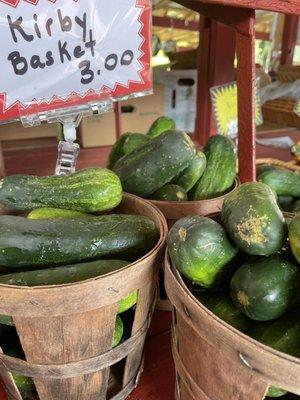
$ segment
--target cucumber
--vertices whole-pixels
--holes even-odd
[[[289,239],[291,250],[299,264],[300,264],[300,213],[298,213],[289,225]]]
[[[232,298],[236,306],[248,317],[257,321],[268,321],[276,319],[300,303],[300,269],[290,261],[278,255],[272,257],[249,260],[235,272],[231,282],[231,292]]]
[[[209,218],[197,216],[183,218],[176,222],[170,230],[167,241],[169,252],[173,265],[186,277],[192,281],[204,287],[212,287],[222,279],[230,266],[230,262],[236,255],[238,251],[231,243],[224,229],[221,225]]]
[[[225,197],[222,209],[222,221],[227,231],[237,246],[246,253],[252,255],[261,255],[268,256],[274,254],[279,251],[286,242],[287,236],[287,227],[282,213],[278,206],[276,197],[270,187],[260,182],[244,183]]]
[[[300,199],[298,199],[295,201],[294,202],[291,207],[291,211],[295,213],[296,213],[300,212]]]
[[[147,136],[145,134],[137,133],[131,133],[126,139],[124,143],[123,152],[124,150],[124,155],[126,155],[131,153],[136,149],[142,145],[150,141],[151,139]]]
[[[158,119],[154,121],[147,133],[147,136],[154,138],[160,136],[163,132],[176,129],[176,126],[174,120],[170,118],[162,116],[158,118]]]
[[[112,171],[102,168],[88,168],[70,175],[42,177],[25,175],[15,175],[4,178],[1,183],[0,194],[0,202],[10,209],[20,211],[28,211],[43,207],[60,208],[90,213],[102,212],[110,210],[117,206],[122,201],[122,188],[119,178]]]
[[[262,164],[264,165],[258,165],[256,168],[256,170],[257,178],[265,172],[268,171],[273,171],[278,169],[275,166],[267,164]]]
[[[235,180],[237,160],[234,146],[231,140],[224,136],[220,135],[217,135],[210,138],[207,142],[204,148],[204,153],[207,160],[207,166],[202,176],[193,189],[191,193],[191,200],[199,200],[215,198],[222,196],[232,189]]]
[[[122,320],[117,314],[116,321],[115,329],[113,335],[112,346],[113,348],[117,346],[118,346],[122,339],[124,331],[124,325]]]
[[[27,216],[27,218],[32,219],[68,219],[83,218],[87,218],[92,217],[92,215],[84,213],[78,211],[68,210],[56,208],[39,208],[30,212]]]
[[[124,150],[124,144],[126,140],[131,134],[132,133],[127,132],[122,135],[115,143],[110,152],[107,164],[107,168],[112,170],[117,161],[125,155]]]
[[[27,267],[45,267],[63,264],[70,264],[82,261],[103,258],[112,258],[121,257],[132,260],[144,255],[155,246],[159,237],[158,231],[153,221],[146,217],[134,215],[106,215],[87,219],[45,220],[32,220],[25,218],[13,216],[0,216],[0,266],[23,269]]]
[[[173,180],[173,183],[181,187],[187,192],[189,192],[194,186],[196,184],[203,174],[206,168],[207,163],[205,154],[202,152],[198,152],[187,169],[184,170],[178,177]]]
[[[276,192],[278,196],[285,196],[300,197],[300,174],[296,172],[288,171],[279,169],[272,171],[267,171],[259,176],[259,181],[260,181],[266,184],[270,187]]]
[[[167,131],[135,150],[130,154],[123,157],[114,165],[114,170],[120,178],[123,188],[127,192],[132,193],[144,198],[148,198],[156,191],[168,183],[182,171],[188,167],[196,152],[194,144],[187,134],[180,131]]]
[[[156,191],[151,197],[152,200],[167,201],[175,201],[179,202],[186,201],[188,200],[187,195],[187,194],[184,189],[177,185],[173,184],[168,184]]]
[[[283,211],[289,212],[292,210],[293,204],[295,200],[293,197],[289,196],[278,196],[277,200],[278,204]]]

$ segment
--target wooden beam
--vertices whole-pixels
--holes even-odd
[[[247,19],[239,24],[236,31],[237,51],[238,66],[237,71],[238,99],[238,147],[239,173],[240,179],[242,183],[256,180],[256,144],[255,107],[255,84],[256,80],[255,61],[255,39],[254,34],[255,12],[251,11],[252,15]]]
[[[198,31],[199,25],[200,24],[196,21],[192,21],[175,18],[153,16],[153,26],[169,28],[180,29],[185,30]]]
[[[283,33],[282,42],[282,52],[280,62],[281,65],[292,65],[293,63],[294,52],[296,44],[298,31],[298,27],[299,17],[296,15],[286,15],[285,18]]]

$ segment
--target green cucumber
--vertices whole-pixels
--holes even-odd
[[[158,118],[158,119],[154,121],[147,133],[147,136],[154,138],[159,136],[166,131],[173,130],[177,129],[174,120],[170,118],[162,116]]]
[[[151,197],[152,200],[167,201],[175,201],[179,202],[186,201],[188,200],[187,195],[187,194],[184,189],[177,185],[173,184],[167,184],[161,188],[156,191]]]
[[[122,319],[117,314],[115,328],[113,335],[112,346],[113,348],[117,346],[118,346],[122,339],[124,331],[124,325]]]
[[[43,207],[47,207],[60,208],[90,213],[109,211],[118,205],[122,199],[122,188],[119,178],[112,171],[102,168],[88,168],[70,175],[42,177],[25,175],[15,175],[7,177],[1,182],[0,195],[0,202],[10,209],[22,211],[31,210]]]
[[[289,225],[289,239],[291,250],[299,264],[300,264],[300,213],[298,213]]]
[[[198,216],[182,218],[174,224],[169,233],[167,242],[170,256],[173,264],[183,275],[199,285],[206,287],[211,287],[220,281],[227,271],[231,260],[236,256],[238,249],[232,245],[225,231],[221,225],[209,218]]]
[[[237,246],[246,253],[252,255],[263,255],[268,256],[274,254],[280,250],[285,243],[287,238],[287,227],[282,213],[278,206],[276,198],[271,188],[260,182],[244,183],[225,197],[222,210],[222,221],[227,231]]]
[[[283,211],[289,212],[292,210],[293,204],[295,200],[293,197],[289,196],[278,196],[277,200],[278,204]]]
[[[127,132],[122,135],[115,143],[110,152],[107,164],[107,168],[112,170],[117,161],[125,155],[124,150],[124,144],[126,140],[131,134],[132,133]]]
[[[84,213],[78,211],[68,210],[56,208],[39,208],[30,212],[27,216],[27,218],[32,219],[67,219],[84,218],[92,217],[92,215]]]
[[[188,168],[183,171],[180,175],[173,180],[173,183],[183,188],[187,193],[192,189],[202,176],[206,168],[207,163],[205,154],[202,152],[198,152],[194,158],[191,162]]]
[[[256,170],[257,178],[265,172],[268,171],[273,171],[278,169],[273,165],[265,164],[261,164],[263,165],[258,165],[256,168]]]
[[[168,183],[182,171],[188,167],[196,152],[194,144],[186,133],[179,131],[167,131],[135,150],[130,154],[123,157],[114,165],[114,170],[119,177],[122,183],[123,189],[127,192],[135,194],[141,197],[147,198],[160,188]]]
[[[227,193],[233,187],[236,175],[236,165],[237,163],[235,149],[231,140],[224,136],[220,135],[217,135],[210,138],[207,142],[204,148],[204,153],[207,160],[207,166],[202,176],[192,190],[190,200],[199,200],[215,198],[219,197]]]
[[[87,219],[32,220],[25,218],[13,216],[0,216],[0,266],[23,269],[27,267],[45,267],[63,264],[70,264],[82,261],[103,258],[111,258],[122,257],[132,260],[144,255],[155,246],[159,237],[158,231],[153,221],[146,217],[134,215],[115,215],[111,214]]]
[[[300,197],[300,174],[296,172],[289,171],[281,169],[267,171],[259,176],[259,181],[260,181],[266,184],[274,190],[278,196],[285,196]]]
[[[151,139],[147,136],[145,134],[137,133],[131,133],[126,139],[123,147],[124,155],[130,154],[131,153],[136,149],[142,145],[150,141]]]
[[[295,306],[300,303],[300,269],[290,261],[285,259],[282,256],[276,255],[271,257],[251,260],[247,262],[236,271],[231,282],[231,292],[232,298],[236,306],[248,317],[254,320],[261,321],[270,321],[278,318]]]
[[[214,294],[205,302],[205,306],[210,310],[217,316],[225,322],[240,331],[243,332],[247,331],[253,325],[253,321],[245,316],[234,304],[230,297],[224,294]]]

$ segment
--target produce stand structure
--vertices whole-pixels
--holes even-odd
[[[256,153],[256,146],[255,141],[256,137],[255,116],[255,81],[256,77],[255,68],[255,56],[254,52],[255,32],[254,28],[255,16],[255,10],[259,9],[295,15],[300,15],[300,2],[297,0],[284,1],[280,0],[176,0],[176,2],[199,13],[205,17],[204,24],[208,24],[210,20],[214,20],[234,29],[235,33],[236,51],[238,63],[237,72],[238,98],[238,140],[239,174],[242,182],[252,181],[256,179],[255,165]],[[200,98],[201,94],[198,94],[198,113],[203,111],[203,103]]]

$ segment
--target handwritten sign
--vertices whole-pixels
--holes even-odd
[[[300,118],[300,99],[297,103],[296,101],[295,109],[294,110],[295,114],[299,116]]]
[[[150,50],[151,4],[150,0],[29,0],[0,0],[0,69],[0,121],[19,117],[21,108],[24,116],[24,110],[29,114],[56,108],[111,98],[116,98],[151,89]]]
[[[232,136],[236,136],[238,129],[238,109],[237,90],[237,86],[236,82],[232,82],[227,84],[211,88],[211,96],[213,107],[214,112],[217,124],[218,133],[224,135]],[[255,111],[256,125],[261,125],[263,121],[261,106],[257,90],[256,95],[256,104]]]

